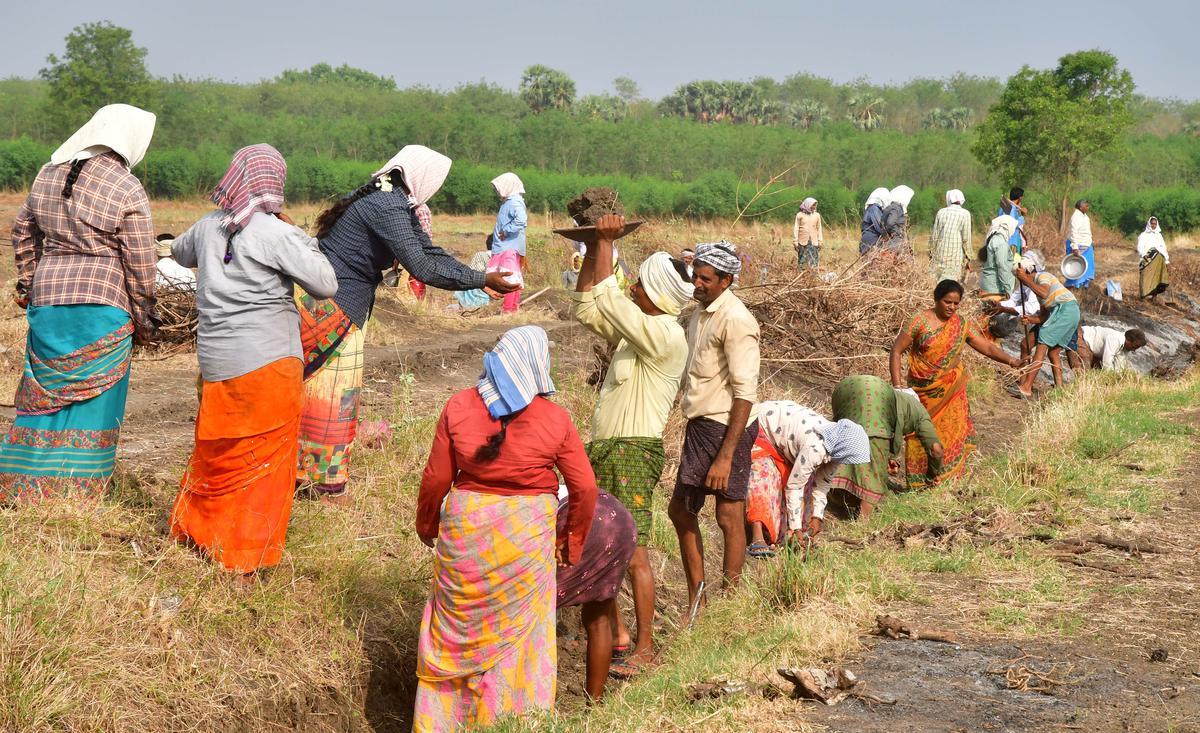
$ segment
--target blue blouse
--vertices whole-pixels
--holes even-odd
[[[520,194],[514,194],[503,202],[497,214],[496,222],[493,234],[494,238],[492,249],[493,254],[515,249],[520,256],[526,256],[526,241],[525,232],[527,224],[527,212],[525,202]]]

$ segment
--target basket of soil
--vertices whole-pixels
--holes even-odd
[[[601,217],[609,214],[624,215],[624,210],[618,200],[619,196],[613,189],[605,187],[591,187],[570,201],[567,206],[568,212],[577,223],[577,227],[554,229],[554,232],[574,241],[592,244],[596,242],[598,238],[595,225]],[[638,228],[644,221],[637,220],[626,222],[622,231],[617,238],[624,237]]]

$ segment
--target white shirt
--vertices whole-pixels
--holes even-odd
[[[1126,338],[1124,332],[1112,328],[1093,326],[1084,326],[1082,330],[1084,339],[1094,356],[1101,359],[1102,370],[1113,371],[1120,371],[1128,368],[1128,363],[1124,351]]]
[[[157,263],[156,286],[161,287],[173,287],[188,290],[195,291],[197,279],[195,274],[191,269],[183,267],[172,258],[159,258]]]
[[[1035,293],[1031,287],[1018,285],[1007,299],[1000,301],[999,306],[1007,308],[1012,308],[1022,315],[1029,316],[1037,315],[1040,311],[1040,304]],[[1021,296],[1022,291],[1024,294],[1024,308],[1019,304],[1018,300]]]
[[[1068,237],[1072,246],[1081,249],[1086,249],[1091,247],[1093,242],[1089,216],[1078,209],[1075,209],[1070,218]]]

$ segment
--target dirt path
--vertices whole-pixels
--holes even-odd
[[[894,707],[849,701],[834,708],[811,707],[811,720],[834,732],[889,733],[896,731],[983,731],[1082,730],[1097,733],[1124,731],[1200,731],[1200,604],[1194,592],[1200,580],[1200,547],[1194,530],[1200,520],[1200,493],[1194,486],[1200,468],[1200,451],[1196,451],[1170,481],[1163,506],[1146,516],[1115,515],[1104,533],[1123,538],[1149,538],[1164,552],[1135,554],[1098,547],[1081,557],[1108,570],[1068,566],[1070,583],[1087,598],[1073,613],[1083,620],[1079,628],[1063,635],[1050,628],[1032,637],[1012,638],[980,632],[982,621],[971,605],[996,592],[987,579],[956,574],[930,574],[921,582],[927,595],[954,599],[953,603],[896,608],[894,614],[920,624],[955,630],[960,634],[960,644],[870,638],[868,650],[847,665],[880,697],[898,700]],[[1011,689],[1031,669],[1063,682],[1042,692]],[[1200,428],[1200,410],[1178,415],[1177,421]]]

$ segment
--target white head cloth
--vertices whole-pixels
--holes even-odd
[[[1041,254],[1035,250],[1025,250],[1017,266],[1030,272],[1043,272],[1045,268],[1044,260]]]
[[[707,264],[720,271],[733,275],[739,274],[741,269],[741,261],[737,254],[736,246],[722,239],[720,242],[697,244],[695,248],[696,253],[693,265]]]
[[[990,224],[987,237],[997,232],[1001,233],[1006,241],[1010,239],[1020,224],[1014,217],[1004,214],[993,219]]]
[[[406,145],[397,154],[373,174],[374,179],[396,170],[400,170],[404,181],[409,190],[411,197],[417,205],[427,203],[440,189],[449,173],[452,163],[449,157],[422,145]]]
[[[638,272],[639,281],[646,294],[658,309],[669,315],[678,316],[683,307],[692,300],[694,288],[693,284],[683,280],[673,264],[671,256],[667,252],[659,251],[649,256],[641,265]]]
[[[945,199],[947,206],[956,204],[961,206],[965,201],[965,196],[961,190],[957,189],[951,189],[946,192]]]
[[[806,214],[812,214],[814,211],[818,200],[813,197],[806,197],[799,206],[800,211]]]
[[[151,141],[157,117],[152,113],[127,104],[111,104],[97,110],[93,117],[61,145],[51,156],[50,163],[55,165],[90,158],[112,150],[121,156],[131,169],[142,160]]]
[[[525,190],[521,180],[515,173],[507,172],[495,177],[491,182],[498,195],[504,200],[516,194],[524,194]]]
[[[1157,218],[1152,216],[1147,221],[1144,231],[1146,233],[1159,233],[1161,236],[1161,228]]]
[[[891,203],[891,193],[887,188],[880,187],[871,192],[866,202],[865,207],[869,207],[874,204],[884,208]]]
[[[890,191],[890,201],[893,203],[899,203],[906,214],[908,206],[915,193],[913,189],[906,185],[901,185],[894,188]]]
[[[1158,250],[1163,256],[1165,260],[1169,263],[1169,258],[1163,234],[1160,226],[1156,224],[1152,227],[1151,221],[1148,219],[1145,229],[1138,237],[1136,247],[1139,257],[1144,257],[1149,254],[1152,250]],[[1156,222],[1156,217],[1152,217]]]

